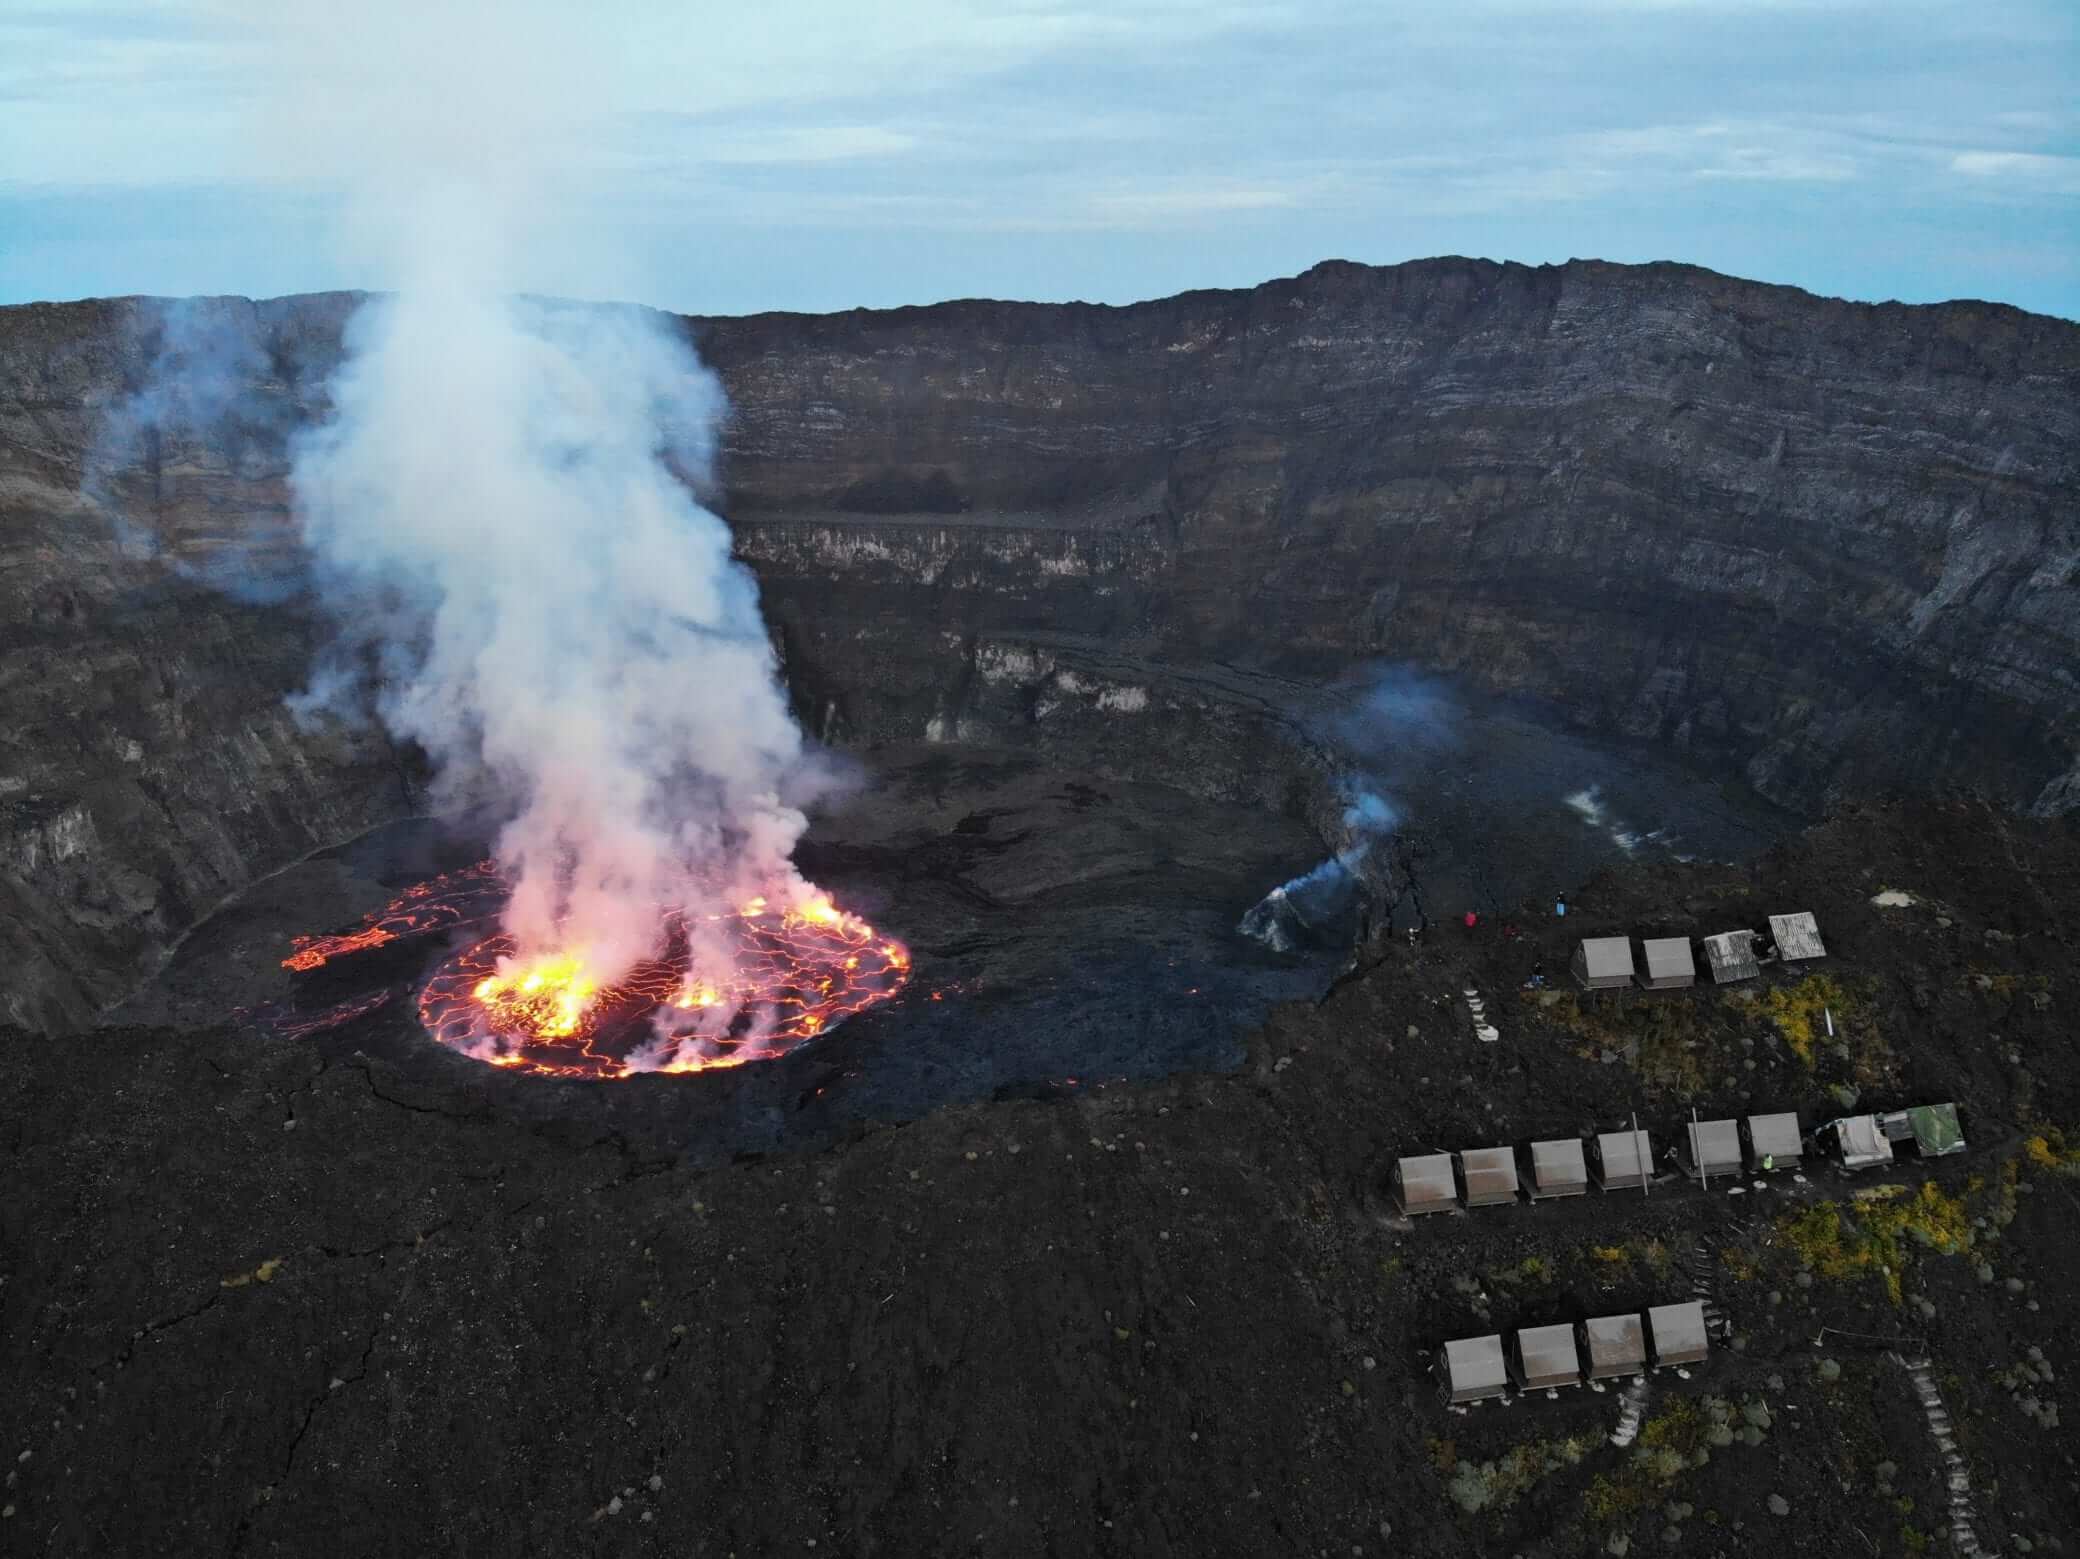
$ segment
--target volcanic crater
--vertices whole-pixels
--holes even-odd
[[[1916,1531],[1947,1498],[1900,1358],[1946,1358],[1990,1532],[2071,1532],[2073,1469],[1988,1381],[2037,1350],[2072,1360],[2063,1127],[2080,1126],[2070,1036],[2079,728],[2079,329],[1990,305],[1858,307],[1682,268],[1435,262],[1380,269],[1332,263],[1293,280],[1118,309],[967,303],[889,313],[672,321],[720,373],[731,407],[710,501],[753,570],[795,717],[851,769],[795,854],[804,875],[903,954],[902,976],[750,1064],[619,1076],[651,1013],[630,1008],[592,1076],[493,1065],[433,1039],[421,995],[496,913],[484,823],[431,817],[425,756],[379,729],[293,717],[321,635],[288,521],[288,437],[321,416],[353,297],[191,301],[181,317],[242,343],[236,419],[169,416],[148,444],[111,451],[98,429],[154,375],[174,312],[145,299],[0,310],[2,1000],[25,1075],[0,1128],[30,1196],[6,1207],[4,1425],[27,1453],[7,1487],[55,1551],[395,1549],[412,1533],[509,1551],[608,1551],[646,1510],[658,1549],[990,1552],[1576,1552],[1710,1508],[1757,1526],[1756,1478],[1788,1491],[1805,1535]],[[1786,1256],[1789,1222],[1830,1188],[1563,1210],[1511,1209],[1434,1236],[1395,1221],[1383,1177],[1397,1152],[1771,1107],[1834,1111],[1844,1095],[1893,1105],[1936,1092],[1965,1104],[1980,1156],[1933,1172],[1993,1273],[1917,1250],[1902,1294]],[[1663,1299],[1673,1286],[1714,1292],[1743,1340],[1704,1386],[1656,1384],[1655,1435],[1705,1445],[1709,1391],[1797,1406],[1810,1430],[1667,1475],[1603,1447],[1611,1404],[1582,1395],[1530,1428],[1433,1409],[1427,1356],[1445,1335]],[[1794,906],[1822,915],[1858,1047],[1790,1039],[1814,992],[1774,973],[1754,1006],[1706,990],[1591,998],[1523,987],[1584,934],[1700,933]],[[1363,890],[1274,948],[1239,929],[1266,893],[1337,857]],[[440,879],[429,921],[377,938],[391,907]]]

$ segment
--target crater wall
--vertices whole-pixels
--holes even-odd
[[[893,311],[679,321],[724,381],[731,408],[715,493],[755,571],[803,721],[827,741],[1024,742],[1233,800],[1308,807],[1283,695],[1378,657],[1449,670],[1477,689],[1546,699],[1587,729],[1662,742],[1808,813],[1867,790],[1961,784],[2047,814],[2080,807],[2080,326],[1992,304],[1858,306],[1673,265],[1538,267],[1443,259],[1378,269],[1335,262],[1249,291],[1195,293],[1126,308],[969,302]],[[217,900],[302,853],[414,806],[414,762],[373,731],[299,726],[282,707],[307,666],[315,628],[298,584],[286,483],[288,438],[319,415],[354,295],[271,300],[107,301],[0,309],[0,961],[0,1019],[53,1028],[88,1021]],[[127,417],[151,391],[173,316],[185,341],[209,341],[216,395]]]

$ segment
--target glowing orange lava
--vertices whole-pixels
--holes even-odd
[[[331,936],[295,936],[291,944],[295,951],[282,962],[284,968],[308,973],[340,958],[379,947],[407,936],[465,925],[485,917],[494,907],[485,900],[485,890],[499,888],[495,864],[487,860],[410,887],[384,908],[369,916],[357,931]]]
[[[550,1076],[620,1078],[644,1071],[698,1071],[777,1057],[902,989],[910,973],[909,952],[819,895],[783,910],[758,897],[730,911],[694,918],[675,912],[664,917],[659,953],[611,984],[597,981],[578,950],[521,962],[504,934],[488,936],[442,962],[420,991],[419,1014],[428,1032],[442,1044],[490,1064]],[[306,972],[409,935],[488,920],[503,886],[489,862],[415,887],[348,934],[297,938],[285,966]]]

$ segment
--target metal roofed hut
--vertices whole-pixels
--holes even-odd
[[[1910,1134],[1921,1157],[1944,1156],[1965,1151],[1966,1145],[1955,1103],[1946,1102],[1915,1107],[1898,1113],[1906,1117],[1906,1131],[1896,1134],[1891,1126],[1892,1115],[1880,1117],[1881,1125],[1889,1137],[1902,1138]]]
[[[1857,1170],[1885,1165],[1894,1161],[1892,1139],[1881,1125],[1878,1116],[1869,1114],[1838,1119],[1831,1124],[1836,1150],[1845,1169]]]
[[[1451,1154],[1436,1153],[1427,1155],[1406,1156],[1397,1160],[1390,1171],[1390,1185],[1396,1206],[1405,1216],[1452,1211],[1458,1206]]]
[[[1756,1171],[1795,1169],[1799,1167],[1804,1149],[1797,1114],[1789,1112],[1749,1115],[1744,1121],[1749,1153],[1749,1167]]]
[[[1690,987],[1695,984],[1696,968],[1689,937],[1671,937],[1645,940],[1642,945],[1644,968],[1639,977],[1641,986],[1650,989],[1673,989]]]
[[[1675,1367],[1702,1362],[1709,1357],[1709,1342],[1701,1300],[1651,1307],[1647,1313],[1654,1365],[1657,1369]]]
[[[1646,1130],[1628,1130],[1598,1134],[1591,1143],[1590,1152],[1595,1163],[1598,1183],[1606,1191],[1644,1187],[1652,1174],[1652,1143]]]
[[[1634,977],[1634,967],[1629,937],[1603,937],[1583,940],[1578,946],[1572,959],[1572,970],[1577,980],[1587,989],[1623,988],[1631,984]]]
[[[1581,1386],[1583,1377],[1572,1324],[1561,1323],[1524,1328],[1517,1331],[1514,1340],[1514,1365],[1517,1380],[1521,1388],[1554,1390],[1564,1386]]]
[[[1446,1403],[1457,1405],[1502,1397],[1507,1394],[1508,1380],[1501,1334],[1447,1341],[1438,1350],[1433,1368],[1441,1397]]]
[[[1588,1175],[1583,1144],[1577,1137],[1533,1142],[1530,1149],[1531,1171],[1529,1195],[1534,1200],[1585,1194],[1588,1188]]]
[[[1781,961],[1792,962],[1824,958],[1828,956],[1820,937],[1815,917],[1809,912],[1798,912],[1794,914],[1769,916],[1771,931]]]
[[[1723,984],[1759,978],[1760,968],[1753,949],[1754,933],[1750,930],[1737,930],[1707,937],[1702,940],[1708,969],[1715,984]]]
[[[1742,1167],[1742,1147],[1738,1123],[1732,1119],[1693,1121],[1686,1126],[1686,1144],[1685,1167],[1694,1178],[1707,1179],[1712,1176],[1738,1175]]]
[[[1514,1153],[1508,1146],[1463,1150],[1458,1156],[1465,1187],[1464,1203],[1468,1208],[1513,1203],[1518,1195],[1518,1177]]]
[[[1647,1346],[1644,1326],[1640,1314],[1634,1313],[1585,1319],[1581,1328],[1582,1349],[1587,1361],[1588,1378],[1593,1381],[1640,1375],[1647,1372]]]

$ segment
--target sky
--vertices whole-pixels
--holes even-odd
[[[500,275],[521,290],[713,313],[889,306],[972,296],[1123,303],[1197,287],[1250,285],[1331,258],[1380,263],[1451,253],[1527,262],[1672,260],[1863,300],[1983,298],[2080,319],[2080,0],[1282,0],[590,0],[119,3],[0,0],[0,303],[125,293],[265,295],[392,283],[382,244],[369,242],[371,181],[396,181],[436,125],[449,174],[492,182],[524,213]]]

